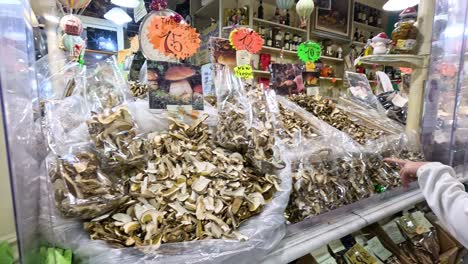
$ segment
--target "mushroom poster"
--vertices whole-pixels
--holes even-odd
[[[193,110],[203,110],[204,108],[202,81],[200,67],[187,64],[185,64],[157,61],[148,61],[148,79],[149,95],[150,109],[166,110],[170,106],[191,106]]]

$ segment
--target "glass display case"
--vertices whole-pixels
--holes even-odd
[[[454,166],[462,165],[468,163],[468,134],[468,90],[466,86],[468,82],[467,72],[468,68],[467,43],[468,38],[467,26],[468,2],[453,0],[436,0],[435,13],[433,25],[432,48],[428,78],[426,85],[424,111],[422,130],[422,146],[426,157],[430,160],[439,161]]]
[[[35,135],[40,135],[40,126],[35,126],[34,117],[34,99],[36,95],[36,82],[33,64],[35,60],[35,55],[33,31],[31,23],[31,14],[28,1],[24,0],[0,1],[0,52],[1,56],[0,79],[0,87],[1,111],[5,129],[4,137],[8,162],[8,171],[2,171],[1,178],[10,176],[12,191],[14,195],[14,210],[16,222],[17,239],[21,263],[38,263],[36,254],[39,250],[39,230],[38,226],[39,196],[39,177],[40,165],[38,157],[41,147],[36,142]]]

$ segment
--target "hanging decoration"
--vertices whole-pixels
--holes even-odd
[[[78,9],[87,7],[87,5],[92,1],[90,0],[59,0],[61,3],[63,5],[70,9]]]
[[[298,48],[298,52],[297,52],[299,59],[305,63],[314,62],[318,60],[320,58],[321,54],[321,48],[320,44],[317,43],[312,41],[306,41],[308,42],[301,43]]]
[[[301,20],[301,22],[300,27],[303,28],[307,27],[307,23],[314,9],[314,1],[312,0],[299,0],[297,4],[296,5],[296,10]]]
[[[294,0],[276,0],[276,4],[279,9],[286,9],[286,10],[291,8],[294,4]]]
[[[83,31],[83,26],[81,20],[76,16],[70,14],[63,17],[60,21],[59,26],[60,24],[60,29],[67,34],[77,36],[81,35]]]
[[[262,48],[264,41],[262,37],[258,33],[253,30],[249,28],[237,28],[231,31],[229,39],[232,46],[237,50],[245,50],[249,52],[254,54],[259,52]]]
[[[154,16],[148,26],[147,37],[154,48],[166,56],[173,57],[180,59],[185,59],[195,54],[200,45],[200,40],[199,35],[196,30],[187,24],[178,23],[171,17]]]

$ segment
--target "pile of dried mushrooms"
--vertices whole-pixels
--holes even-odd
[[[357,122],[342,110],[338,108],[336,104],[330,99],[324,98],[320,96],[294,95],[288,98],[301,107],[310,112],[320,119],[339,130],[346,133],[357,142],[360,144],[364,144],[368,141],[380,138],[384,133],[384,132]]]
[[[126,107],[118,107],[113,109],[105,109],[101,114],[93,114],[92,119],[88,121],[89,132],[97,152],[81,153],[55,162],[57,168],[50,172],[52,178],[57,208],[66,215],[89,220],[83,225],[93,239],[100,239],[119,247],[140,246],[215,238],[247,239],[236,231],[242,222],[261,212],[262,208],[271,200],[275,192],[280,190],[279,180],[274,174],[262,173],[247,160],[248,146],[244,152],[238,152],[220,147],[213,139],[205,122],[207,114],[190,125],[171,119],[169,130],[164,133],[155,132],[143,137],[136,137],[135,132],[135,125]],[[269,146],[270,141],[261,139],[264,135],[259,132],[253,144],[260,146]],[[230,131],[245,133],[245,129],[237,130]],[[235,138],[239,138],[243,135],[231,134]],[[249,142],[251,136],[240,141]],[[240,118],[236,122],[242,122]]]

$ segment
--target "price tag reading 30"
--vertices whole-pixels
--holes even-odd
[[[165,55],[182,59],[188,58],[194,54],[200,46],[200,40],[199,35],[194,28],[187,24],[181,24],[168,17],[157,16],[150,22],[147,36],[154,48],[158,50]]]
[[[233,30],[230,35],[230,42],[233,47],[237,50],[245,50],[249,52],[254,54],[259,52],[262,48],[264,40],[258,33],[253,30],[249,28],[239,28]]]

